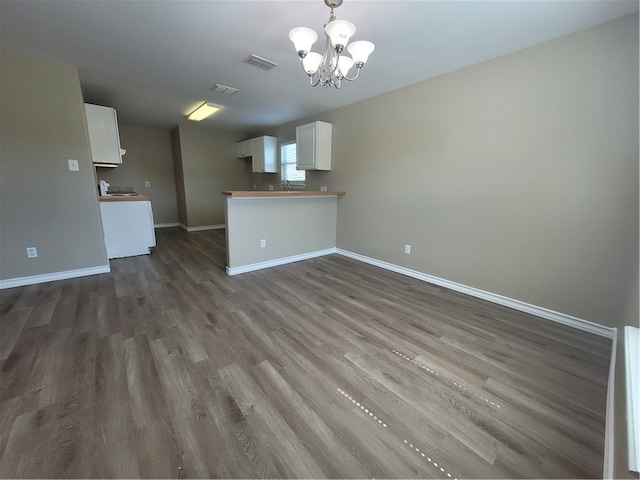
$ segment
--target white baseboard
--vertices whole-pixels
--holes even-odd
[[[73,270],[52,273],[25,277],[21,277],[3,280],[0,280],[0,289],[4,289],[17,287],[54,281],[80,277],[106,273],[110,273],[110,266],[108,263],[107,265],[95,267]]]
[[[174,222],[172,223],[158,223],[154,224],[154,228],[163,228],[176,227],[180,226],[180,223],[178,222]]]
[[[604,480],[613,478],[615,453],[614,448],[615,441],[614,430],[615,420],[614,416],[615,408],[615,372],[617,348],[617,329],[613,328],[612,344],[609,369],[606,401],[605,420],[605,437],[604,446],[603,477]]]
[[[332,246],[332,248],[286,257],[276,259],[232,268],[227,266],[226,271],[229,276],[248,272],[286,264],[308,259],[317,257],[336,253],[336,248]]]
[[[184,230],[188,232],[195,232],[209,230],[218,229],[222,229],[226,228],[226,224],[210,225],[199,226],[191,227],[187,226],[181,223],[177,225]]]
[[[431,283],[511,308],[559,323],[608,338],[613,338],[615,329],[575,317],[489,292],[474,288],[393,264],[337,248],[336,253],[398,273]]]

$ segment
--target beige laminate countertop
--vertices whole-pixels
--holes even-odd
[[[135,201],[150,201],[150,198],[142,195],[115,195],[111,196],[99,196],[99,202],[114,202]]]
[[[233,197],[289,197],[312,196],[340,196],[346,193],[343,191],[222,191],[222,195]]]

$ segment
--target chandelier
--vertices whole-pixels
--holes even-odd
[[[375,48],[374,43],[362,40],[347,44],[357,29],[351,22],[336,19],[333,10],[342,4],[344,0],[324,0],[325,4],[332,9],[328,21],[324,26],[325,38],[325,49],[323,54],[309,51],[318,38],[317,32],[307,27],[298,27],[291,30],[288,36],[294,45],[300,59],[302,68],[309,77],[310,84],[314,87],[319,85],[327,88],[331,87],[340,88],[342,80],[352,81],[358,78],[360,71]],[[354,66],[356,70],[352,77],[348,77],[348,73]],[[352,57],[342,54],[345,47]]]

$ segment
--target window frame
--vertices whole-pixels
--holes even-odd
[[[281,184],[285,187],[287,180],[290,189],[301,189],[305,187],[306,179],[306,170],[299,170],[295,169],[297,162],[297,146],[296,141],[282,142],[280,148],[280,176]],[[292,145],[295,146],[295,154],[292,162],[284,150]],[[293,172],[294,174],[294,179],[289,179],[287,174]],[[290,167],[294,165],[294,170]],[[286,164],[284,160],[290,160],[286,162]],[[287,165],[289,168],[285,168]]]

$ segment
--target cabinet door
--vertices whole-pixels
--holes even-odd
[[[277,173],[277,137],[263,136],[251,139],[252,171],[262,173]]]
[[[252,145],[252,141],[250,140],[246,140],[241,142],[236,143],[236,152],[237,158],[242,158],[251,157],[252,155],[252,151],[251,149]]]
[[[296,146],[297,168],[306,170],[311,169],[315,169],[316,133],[315,124],[309,124],[305,125],[299,126],[296,129]]]
[[[297,168],[301,170],[323,170],[327,171],[331,170],[332,127],[331,123],[317,121],[317,122],[296,127],[297,157]]]
[[[267,136],[263,137],[264,155],[264,173],[277,173],[278,150],[277,149],[277,137]]]
[[[100,209],[106,249],[108,258],[116,258],[141,255],[150,253],[150,248],[156,245],[153,214],[150,202],[146,201],[115,201],[113,202],[100,202]]]
[[[243,148],[243,142],[237,142],[236,145],[236,158],[242,158],[244,157]]]
[[[264,172],[264,141],[262,137],[251,139],[252,172]]]
[[[85,108],[90,145],[92,155],[94,163],[102,163],[117,164],[122,163],[122,157],[120,151],[119,133],[118,129],[116,112],[113,108],[89,104],[85,104]]]

